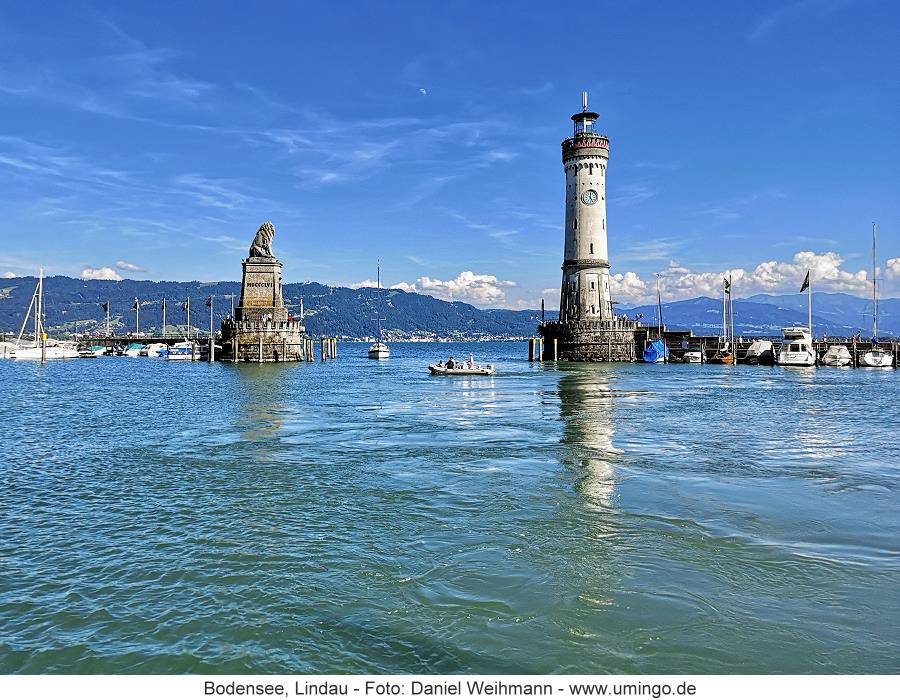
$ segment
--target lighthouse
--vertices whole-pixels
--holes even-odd
[[[646,329],[634,321],[614,315],[610,284],[610,266],[607,241],[606,171],[609,157],[609,139],[595,130],[599,114],[588,109],[587,92],[582,92],[582,111],[572,115],[573,133],[562,142],[562,157],[565,179],[564,247],[558,320],[543,321],[537,330],[543,338],[542,360],[619,361],[635,361],[638,349],[646,342]]]
[[[607,136],[597,133],[595,127],[599,115],[587,109],[587,92],[582,92],[582,111],[572,115],[573,135],[562,142],[562,155],[566,186],[564,259],[562,266],[562,275],[559,317],[560,321],[609,321],[613,318],[610,291],[606,207],[606,171],[609,155],[609,141]]]

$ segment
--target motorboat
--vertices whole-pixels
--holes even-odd
[[[140,354],[144,347],[144,343],[137,343],[133,342],[128,344],[124,349],[122,355],[130,357],[136,357],[140,356]]]
[[[380,281],[380,261],[377,268],[377,286],[378,302],[376,318],[377,322],[377,333],[375,343],[368,349],[367,356],[370,359],[375,359],[380,360],[389,358],[390,352],[388,345],[384,343],[382,338],[381,315],[381,302],[382,304]]]
[[[682,358],[682,362],[685,363],[699,364],[702,363],[702,354],[700,350],[688,350],[683,354]]]
[[[782,366],[792,366],[807,367],[816,365],[816,355],[813,349],[813,342],[808,328],[804,327],[783,328],[783,341],[777,356],[777,365]]]
[[[167,361],[186,360],[190,361],[195,358],[196,353],[192,342],[188,341],[182,341],[162,349],[157,353]]]
[[[139,356],[144,357],[159,358],[160,356],[159,351],[167,346],[163,343],[152,343],[144,346],[139,352]]]
[[[852,358],[850,351],[845,345],[830,345],[822,358],[822,364],[834,367],[847,366],[851,364]]]
[[[667,361],[669,356],[669,351],[667,346],[661,338],[649,342],[643,352],[643,361],[646,363],[662,363]]]
[[[752,365],[762,365],[769,366],[774,365],[775,361],[773,346],[771,341],[767,340],[756,339],[751,344],[747,351],[745,358],[746,363]]]
[[[124,347],[118,344],[115,344],[106,348],[103,354],[107,356],[121,356],[124,351]]]
[[[435,365],[429,365],[429,369],[432,375],[447,375],[458,376],[477,375],[486,376],[495,374],[496,369],[491,364],[470,368],[467,367],[449,368],[439,363]]]
[[[95,358],[98,356],[92,346],[85,345],[81,345],[77,347],[77,350],[80,358]]]
[[[892,367],[894,360],[893,353],[876,347],[862,354],[859,360],[859,367]]]
[[[455,376],[478,375],[485,376],[494,374],[496,369],[492,364],[480,365],[476,365],[474,361],[474,356],[470,353],[469,360],[464,362],[455,362],[452,358],[446,363],[440,361],[435,364],[429,365],[429,370],[432,375],[450,375]]]

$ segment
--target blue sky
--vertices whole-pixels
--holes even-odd
[[[416,2],[116,3],[111,2],[9,3],[0,18],[0,274],[32,274],[40,264],[51,274],[178,280],[239,279],[241,259],[262,220],[276,223],[275,251],[284,262],[285,280],[354,284],[373,278],[378,257],[386,283],[486,306],[535,307],[543,296],[556,305],[563,246],[563,176],[559,150],[585,89],[611,143],[608,183],[609,246],[616,296],[623,301],[646,300],[658,271],[670,299],[717,293],[721,272],[732,269],[737,293],[796,290],[808,266],[817,288],[866,293],[870,272],[870,221],[877,221],[884,294],[900,292],[900,4],[876,0],[802,0],[795,2],[721,3],[596,2],[580,7],[555,3]]]

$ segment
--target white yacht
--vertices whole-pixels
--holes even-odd
[[[872,228],[872,251],[873,273],[872,277],[873,287],[873,345],[872,349],[863,354],[859,361],[859,366],[864,367],[892,367],[894,362],[894,357],[891,351],[884,350],[877,348],[877,316],[878,304],[876,270],[876,226],[873,221]]]
[[[168,361],[183,360],[190,360],[195,359],[195,352],[193,348],[193,343],[189,341],[182,341],[174,344],[158,351],[159,356]]]
[[[682,359],[682,363],[696,363],[698,364],[702,362],[702,354],[700,350],[688,350],[683,354]]]
[[[777,357],[777,364],[781,366],[798,366],[807,367],[816,365],[816,356],[813,349],[812,340],[809,330],[805,327],[791,327],[783,329],[783,342]]]
[[[822,358],[822,364],[827,366],[838,367],[846,366],[850,365],[852,361],[852,357],[848,348],[844,345],[830,345]]]
[[[380,262],[377,269],[377,280],[378,300],[376,320],[377,320],[377,333],[375,342],[368,350],[367,355],[369,359],[388,359],[390,354],[389,346],[383,342],[382,338],[381,317],[381,299],[380,276]]]

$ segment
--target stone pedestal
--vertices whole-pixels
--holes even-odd
[[[577,321],[565,322],[553,321],[541,323],[538,330],[544,341],[545,360],[551,357],[554,338],[557,343],[558,358],[562,360],[597,362],[633,362],[641,357],[647,337],[647,330],[635,322],[615,319],[611,321]]]
[[[298,361],[304,358],[304,327],[301,319],[292,318],[284,304],[282,293],[282,263],[273,257],[249,257],[242,263],[243,269],[242,287],[239,306],[235,308],[235,318],[224,321],[222,325],[223,359],[231,361],[264,362]]]

